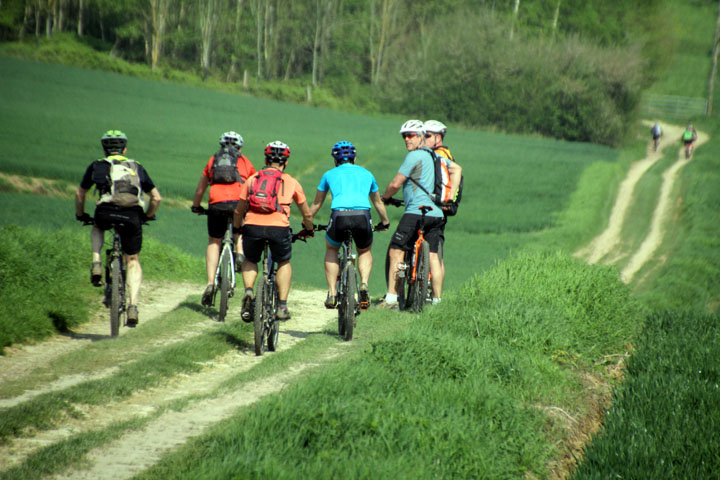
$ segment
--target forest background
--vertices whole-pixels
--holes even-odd
[[[632,2],[568,0],[303,0],[0,0],[0,41],[24,40],[4,52],[26,48],[22,56],[72,56],[72,63],[134,75],[202,83],[224,89],[245,90],[254,95],[366,113],[396,113],[515,133],[536,133],[557,138],[618,146],[628,138],[627,126],[637,110],[643,91],[656,80],[651,72],[659,72],[677,47],[665,33],[670,28],[665,9],[676,8],[675,2],[642,0]],[[106,55],[92,55],[92,51],[112,54],[110,61]],[[689,3],[714,3],[708,0],[697,0]]]

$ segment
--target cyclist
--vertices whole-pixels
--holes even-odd
[[[276,316],[277,320],[288,320],[291,316],[287,306],[287,300],[290,288],[292,273],[290,261],[291,256],[292,238],[289,221],[290,207],[294,200],[303,216],[302,222],[305,229],[302,233],[306,236],[312,236],[313,226],[313,218],[308,207],[303,189],[299,182],[284,171],[290,156],[290,148],[281,141],[274,141],[265,146],[265,168],[250,177],[240,188],[240,197],[234,215],[233,225],[235,230],[243,233],[242,241],[245,258],[242,264],[242,276],[245,289],[242,306],[242,318],[246,321],[252,321],[252,303],[254,299],[254,285],[258,272],[258,266],[264,249],[265,241],[269,241],[272,260],[278,264],[276,275],[279,303]],[[264,188],[273,189],[264,193],[274,198],[275,209],[265,213],[255,206],[256,193],[262,193]],[[279,179],[274,187],[270,187],[275,170],[280,172]]]
[[[659,140],[662,135],[663,134],[661,125],[657,122],[656,121],[651,129],[650,129],[653,140],[654,149],[657,150],[657,147],[659,143]]]
[[[219,259],[222,240],[227,227],[228,219],[231,219],[239,199],[240,185],[256,172],[252,164],[241,152],[244,143],[241,135],[233,131],[222,133],[219,140],[221,150],[211,157],[202,172],[195,192],[191,210],[199,215],[205,212],[200,205],[207,187],[210,186],[207,216],[208,245],[206,251],[206,263],[207,285],[202,296],[201,304],[208,307],[212,302],[215,275]],[[215,160],[221,158],[223,152],[227,152],[231,158],[235,158],[233,168],[230,176],[217,172],[226,167],[217,165]],[[235,247],[236,271],[242,263],[243,251],[239,234],[233,234]]]
[[[390,182],[382,196],[383,201],[387,203],[392,196],[402,187],[405,211],[391,240],[389,248],[390,265],[389,272],[388,292],[379,307],[395,310],[399,307],[397,301],[397,286],[395,281],[398,265],[403,261],[405,252],[411,250],[417,238],[417,233],[421,223],[421,214],[418,207],[425,206],[433,207],[426,213],[425,224],[425,237],[430,247],[430,271],[432,278],[433,302],[438,303],[441,297],[443,278],[438,252],[444,219],[442,211],[423,190],[410,180],[411,177],[429,192],[433,192],[434,176],[434,166],[432,156],[425,147],[425,127],[421,120],[409,120],[401,126],[400,131],[408,152],[396,175]]]
[[[370,212],[370,201],[374,205],[381,219],[378,230],[387,230],[389,222],[385,206],[381,199],[376,181],[372,173],[363,167],[355,165],[356,149],[351,142],[341,141],[332,146],[331,153],[336,167],[325,172],[318,186],[315,199],[310,207],[311,216],[315,216],[325,200],[328,190],[332,195],[331,214],[326,235],[325,272],[329,290],[325,303],[325,308],[332,309],[337,307],[337,280],[340,267],[339,263],[338,252],[343,240],[343,232],[349,229],[356,244],[358,255],[357,264],[361,279],[360,292],[360,309],[368,309],[370,302],[368,287],[368,282],[372,267],[371,247],[373,239],[373,230]]]
[[[450,192],[450,198],[456,199],[456,197],[462,176],[462,167],[456,162],[449,148],[443,144],[447,129],[446,125],[436,120],[428,120],[424,122],[426,147],[433,149],[437,155],[446,161],[450,178],[451,191]],[[445,239],[444,231],[448,216],[447,217],[446,207],[443,207],[443,213],[445,218],[440,237],[439,256],[444,275],[444,270],[445,266],[444,261],[443,254]]]
[[[127,268],[126,279],[129,292],[129,299],[127,313],[127,325],[132,328],[138,324],[138,312],[137,305],[142,278],[142,270],[139,257],[142,245],[142,223],[149,218],[153,218],[161,201],[161,195],[146,171],[141,164],[124,156],[127,151],[127,136],[119,130],[109,130],[102,137],[100,141],[106,156],[90,164],[86,170],[76,194],[76,219],[82,222],[88,221],[90,217],[84,210],[86,195],[94,184],[99,197],[94,214],[94,225],[91,231],[92,256],[91,281],[94,286],[102,286],[102,274],[101,251],[104,241],[104,231],[113,228],[113,224],[118,224],[116,229],[120,235]],[[146,211],[142,192],[150,195],[149,204]],[[122,177],[118,172],[126,172]]]
[[[688,124],[684,132],[682,137],[686,150],[692,153],[695,141],[697,140],[697,132],[695,128],[694,128],[692,124]]]

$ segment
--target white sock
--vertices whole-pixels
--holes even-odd
[[[433,297],[432,302],[433,305],[439,304],[441,302],[441,298]]]
[[[398,299],[398,298],[397,294],[393,294],[387,293],[385,296],[385,302],[389,304],[397,303]]]

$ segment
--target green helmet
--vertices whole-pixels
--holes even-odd
[[[122,152],[126,146],[128,141],[127,137],[122,131],[118,130],[107,130],[101,138],[101,143],[104,150],[108,152]]]

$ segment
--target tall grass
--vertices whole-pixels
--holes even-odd
[[[11,344],[32,339],[44,338],[58,331],[65,331],[87,321],[90,307],[102,297],[101,289],[92,288],[89,283],[90,250],[89,231],[65,229],[53,231],[9,225],[0,227],[0,351]],[[171,247],[165,246],[153,240],[147,240],[143,250],[142,261],[146,278],[181,280],[192,278],[191,272],[199,270],[199,261]]]
[[[546,461],[558,452],[553,444],[564,436],[562,427],[547,415],[545,407],[557,407],[576,415],[586,414],[579,393],[580,371],[601,373],[594,363],[604,355],[622,351],[642,321],[642,311],[610,269],[589,267],[562,255],[524,255],[502,262],[478,277],[443,303],[414,318],[410,329],[374,342],[371,349],[355,358],[342,360],[257,406],[250,408],[169,456],[138,478],[228,478],[233,476],[287,478],[514,478],[546,475]],[[392,313],[370,312],[392,321]]]
[[[607,415],[605,428],[586,451],[584,461],[573,476],[576,480],[606,478],[644,478],[667,479],[682,478],[705,479],[717,478],[720,464],[720,372],[717,362],[720,351],[720,318],[716,315],[662,313],[651,316],[637,343],[637,351],[631,358],[626,371],[627,380],[616,392],[613,405]]]

